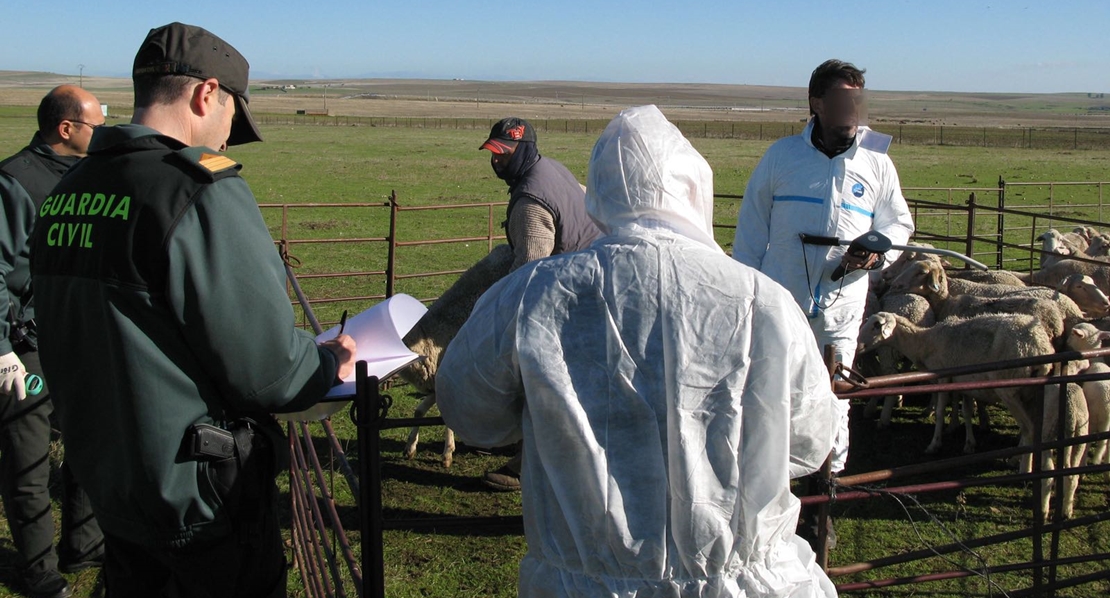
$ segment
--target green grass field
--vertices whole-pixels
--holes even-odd
[[[493,176],[486,153],[476,149],[485,138],[480,131],[380,127],[275,125],[262,128],[266,143],[233,148],[227,154],[245,165],[242,173],[261,203],[384,203],[395,189],[402,207],[506,201],[505,184]],[[1020,487],[982,488],[920,496],[921,503],[943,526],[908,504],[916,524],[890,499],[838,504],[833,508],[840,540],[831,562],[834,566],[923,547],[917,533],[930,542],[949,543],[948,531],[964,538],[1023,528],[1030,523],[1031,490]],[[516,564],[526,549],[522,536],[475,529],[467,534],[390,531],[385,539],[387,592],[390,597],[515,596]],[[396,430],[383,435],[386,516],[519,514],[519,496],[484,492],[476,477],[506,458],[461,447],[450,471],[439,465],[441,429],[426,429],[415,460],[400,457],[406,431]],[[1110,179],[1110,151],[1055,151],[937,146],[893,145],[891,152],[905,188],[994,188],[1000,176],[1010,183],[1043,183],[1051,181],[1096,181]],[[922,397],[898,412],[891,429],[880,431],[854,413],[851,473],[931,460],[922,455],[932,431]],[[389,210],[379,207],[305,208],[290,210],[286,233],[293,239],[349,239],[386,236]],[[294,244],[290,251],[302,261],[298,275],[365,272],[385,267],[384,243]],[[714,169],[716,193],[741,195],[749,175],[770,142],[697,138],[692,140]],[[486,235],[488,223],[487,208],[401,213],[398,236],[404,240]],[[401,274],[465,268],[485,254],[488,245],[484,242],[398,249],[398,269]],[[590,150],[597,135],[549,133],[540,138],[541,153],[564,162],[584,183]],[[384,293],[383,276],[303,279],[305,290],[314,300]],[[991,594],[986,581],[973,579],[905,586],[866,594],[876,596],[962,596]],[[0,155],[8,156],[26,143],[35,125],[28,109],[0,108]],[[1105,525],[1064,534],[1061,554],[1107,553],[1110,531]],[[1052,203],[1075,206],[1068,214],[1095,218],[1098,187],[1053,188]],[[1106,511],[1110,477],[1097,474],[1080,483],[1078,516]],[[14,552],[5,528],[0,530],[0,596],[14,595]],[[351,493],[337,473],[333,482],[344,524],[358,550],[357,515]],[[1014,425],[1000,410],[995,410],[996,429],[980,440],[981,451],[1014,445]],[[976,551],[991,565],[1029,559],[1028,541]],[[451,277],[405,279],[396,290],[420,297],[434,297],[451,283]],[[1032,186],[1010,191],[1007,206],[1033,206],[1044,212],[1050,193],[1046,186]],[[374,300],[318,304],[319,318],[333,323],[342,309],[361,309]],[[417,401],[403,385],[389,391],[395,401],[393,416],[409,416]],[[880,572],[879,577],[916,574],[947,566],[937,559]],[[934,190],[906,194],[961,205],[967,192]],[[992,581],[1005,589],[1029,586],[1028,572],[993,575]],[[739,202],[719,199],[715,215],[718,224],[734,224]],[[340,438],[354,457],[355,432],[347,417],[333,418]],[[966,224],[939,216],[923,216],[918,228],[948,226],[958,235]],[[1061,592],[1068,596],[1102,596],[1110,589],[1104,581]],[[1000,461],[952,475],[1003,475],[1011,469]],[[96,575],[88,572],[74,578],[78,596],[92,596]],[[268,208],[263,213],[276,238],[282,233],[281,210]],[[947,441],[943,457],[957,456],[962,443],[954,436]],[[977,566],[977,557],[958,553],[951,558],[965,566]],[[1063,576],[1099,570],[1096,564],[1065,569]],[[304,595],[295,569],[290,582],[293,595]],[[728,248],[732,230],[718,229],[718,240]],[[503,217],[503,207],[494,210],[495,227]]]

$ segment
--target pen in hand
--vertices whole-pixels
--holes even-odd
[[[340,318],[338,335],[342,335],[344,331],[345,325],[347,320],[348,312],[347,310],[344,310]]]

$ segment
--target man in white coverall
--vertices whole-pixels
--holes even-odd
[[[799,233],[853,240],[871,231],[881,232],[895,244],[906,244],[914,229],[895,167],[886,152],[892,138],[862,125],[864,72],[849,63],[830,59],[815,69],[809,82],[809,104],[812,118],[801,134],[776,141],[767,151],[750,177],[740,209],[733,249],[733,258],[766,274],[787,289],[808,318],[819,348],[833,344],[838,362],[852,365],[868,289],[868,270],[880,268],[898,255],[889,251],[885,256],[863,252],[858,256],[847,255],[844,248],[802,243]],[[833,472],[843,470],[848,455],[848,420],[844,410],[833,459]],[[836,282],[832,276],[843,263],[850,271]]]
[[[800,503],[789,491],[789,479],[815,471],[828,456],[835,431],[836,399],[804,318],[782,287],[761,274],[728,258],[714,241],[712,229],[712,173],[707,163],[653,105],[623,111],[607,127],[592,151],[586,200],[588,212],[606,234],[587,249],[526,264],[485,293],[445,354],[437,376],[437,397],[445,422],[472,446],[502,446],[523,438],[522,496],[528,552],[520,565],[519,594],[524,597],[696,597],[835,597],[835,589],[817,565],[809,545],[794,534]]]

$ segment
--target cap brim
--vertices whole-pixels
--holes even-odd
[[[262,137],[250,112],[247,104],[240,95],[232,93],[236,111],[233,120],[230,135],[227,142],[227,146],[239,145],[254,142],[262,141]]]
[[[511,152],[516,146],[515,142],[508,143],[500,140],[491,138],[481,145],[479,149],[482,150],[489,150],[496,154],[503,154]]]

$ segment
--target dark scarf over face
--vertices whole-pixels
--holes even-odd
[[[494,172],[498,177],[507,182],[510,187],[513,187],[520,178],[539,160],[540,156],[535,143],[530,141],[519,141],[517,147],[507,165],[500,171]]]
[[[821,123],[816,115],[813,117],[814,125],[811,136],[811,140],[815,148],[824,153],[827,157],[832,158],[847,151],[855,141],[855,137],[845,137],[837,139],[832,147],[826,147],[824,143],[823,130]]]

